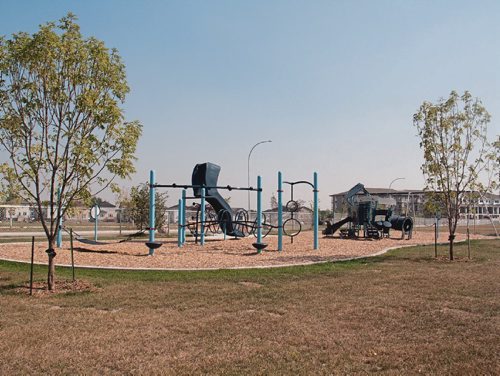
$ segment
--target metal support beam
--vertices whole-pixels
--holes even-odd
[[[151,169],[150,174],[150,180],[149,203],[149,242],[152,243],[155,241],[155,171]],[[154,255],[154,248],[149,248],[149,255]]]
[[[203,246],[205,243],[205,195],[206,193],[205,188],[201,188],[201,211],[200,216],[201,214],[200,229],[200,244]]]
[[[182,237],[181,240],[181,244],[184,245],[186,241],[186,190],[182,190],[182,207],[181,212],[182,210],[181,223],[182,227],[181,228],[181,233]]]
[[[282,195],[283,191],[282,186],[282,173],[278,171],[278,192],[277,190],[278,196],[277,202],[278,206],[278,251],[282,251],[283,249],[283,214]]]
[[[318,176],[317,172],[314,172],[313,178],[314,186],[314,214],[313,212],[314,218],[314,248],[315,250],[319,249],[318,229],[319,227],[319,217],[318,196]]]
[[[262,191],[261,187],[262,183],[261,180],[261,176],[257,176],[257,188],[258,186],[257,195],[257,243],[260,244],[262,243]],[[257,252],[261,253],[261,249]]]
[[[177,236],[178,246],[179,248],[182,247],[182,206],[183,202],[182,199],[179,199],[178,202],[178,229]]]

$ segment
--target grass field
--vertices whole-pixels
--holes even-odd
[[[27,265],[0,262],[0,374],[48,373],[53,374],[151,374],[362,374],[376,372],[387,374],[500,374],[500,240],[472,241],[472,261],[465,260],[466,247],[458,244],[456,250],[459,260],[451,263],[444,258],[433,259],[434,247],[418,247],[392,251],[386,255],[357,261],[280,269],[177,273],[173,272],[140,272],[77,270],[77,279],[98,286],[96,291],[29,295],[19,287],[28,281]],[[69,279],[71,271],[58,268],[59,280]],[[41,282],[45,277],[44,267],[37,267],[35,278]],[[446,247],[439,247],[440,255],[446,255]]]

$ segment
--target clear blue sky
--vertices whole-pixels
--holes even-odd
[[[39,24],[60,18],[70,11],[78,16],[83,35],[100,38],[109,47],[117,48],[125,61],[131,92],[124,106],[127,120],[139,119],[145,126],[138,150],[137,174],[125,186],[147,180],[149,169],[155,169],[161,183],[189,183],[193,166],[200,162],[210,161],[222,165],[220,184],[246,185],[248,151],[259,140],[272,139],[273,143],[259,146],[251,157],[252,177],[258,173],[263,176],[266,207],[272,191],[276,191],[276,172],[282,170],[286,180],[312,179],[313,170],[319,172],[321,208],[329,208],[329,194],[345,190],[360,181],[369,187],[387,187],[396,176],[407,179],[394,183],[393,188],[420,189],[424,181],[419,169],[422,159],[411,117],[424,99],[434,101],[454,90],[468,90],[481,99],[491,114],[490,135],[500,134],[500,1],[177,1],[2,1],[0,16],[0,34],[8,36],[17,31],[35,32]],[[232,203],[243,206],[246,202],[245,193],[232,193]],[[309,192],[298,192],[306,202],[313,197]],[[171,204],[177,200],[177,192],[170,191]]]

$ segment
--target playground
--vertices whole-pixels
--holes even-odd
[[[150,170],[149,197],[149,224],[147,241],[137,238],[145,234],[144,230],[117,241],[98,241],[99,206],[93,206],[89,214],[94,220],[94,239],[86,238],[60,224],[57,236],[57,265],[83,267],[141,269],[188,270],[277,267],[312,264],[379,255],[390,249],[408,246],[446,243],[448,239],[446,231],[414,231],[412,218],[392,213],[396,202],[371,195],[360,182],[345,194],[348,210],[347,217],[339,221],[328,221],[320,236],[318,213],[318,174],[313,172],[313,180],[284,181],[281,171],[277,175],[277,219],[276,224],[264,215],[262,208],[262,180],[258,175],[256,187],[236,187],[229,185],[221,185],[218,180],[221,167],[209,162],[194,165],[190,184],[161,184],[156,182],[155,172]],[[165,188],[179,192],[176,238],[158,238],[155,226],[155,190]],[[33,237],[31,249],[26,243],[0,245],[0,260],[44,263],[46,256],[46,242],[35,242]],[[293,192],[296,185],[304,185],[312,188],[313,206],[311,216],[312,230],[302,232],[302,226],[296,215],[299,205]],[[257,210],[253,213],[240,208],[236,213],[221,195],[219,190],[234,191],[247,191],[257,195]],[[457,234],[456,241],[471,239],[483,239],[481,235]],[[196,200],[197,210],[188,217],[187,210],[188,200]],[[69,236],[63,244],[63,231]],[[284,199],[284,193],[289,194],[289,200]],[[193,196],[188,195],[190,189]]]

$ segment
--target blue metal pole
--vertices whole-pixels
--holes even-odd
[[[58,187],[57,194],[57,207],[59,219],[56,240],[56,244],[57,248],[60,248],[62,244],[62,230],[61,203],[61,189],[62,188]]]
[[[177,235],[178,239],[178,247],[180,248],[182,245],[182,201],[180,198],[178,201],[178,231]]]
[[[200,232],[201,230],[200,239],[200,244],[203,246],[205,242],[205,233],[204,235],[205,229],[205,188],[201,188],[201,213]]]
[[[181,240],[183,246],[184,245],[186,240],[186,226],[185,228],[186,222],[186,191],[185,188],[182,192],[182,225],[181,232],[182,236]]]
[[[278,251],[282,251],[283,247],[283,220],[282,195],[283,191],[282,186],[282,173],[278,171],[278,201],[277,199],[278,207]]]
[[[155,183],[155,171],[151,169],[150,174],[150,187],[149,196],[150,194],[149,201],[149,242],[155,242],[155,189],[153,186]],[[154,255],[154,249],[150,247],[149,251],[149,255]]]
[[[318,203],[318,177],[317,172],[314,172],[314,214],[313,212],[314,220],[314,248],[315,250],[319,249],[318,229],[319,225],[319,215],[318,210],[319,212]]]
[[[262,199],[261,176],[258,176],[257,179],[257,242],[258,244],[262,243]],[[260,253],[261,251],[262,250],[257,251]]]
[[[98,216],[99,218],[98,210],[98,206],[96,203],[94,206],[95,219],[94,222],[94,241],[97,242],[98,240]]]

